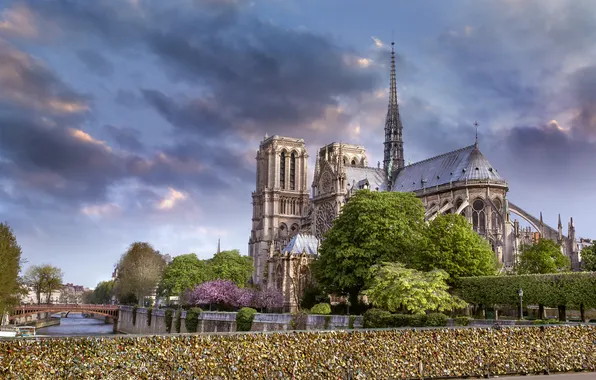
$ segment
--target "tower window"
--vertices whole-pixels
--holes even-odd
[[[286,169],[285,164],[286,166],[285,160],[286,162],[286,157],[285,152],[282,152],[281,154],[280,165],[280,187],[281,189],[285,189],[285,177]]]
[[[291,155],[290,164],[290,188],[291,190],[295,190],[295,174],[296,159],[294,151]]]

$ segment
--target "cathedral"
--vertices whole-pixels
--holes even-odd
[[[383,164],[369,165],[365,148],[361,146],[335,142],[318,149],[313,181],[309,190],[307,182],[307,150],[303,139],[278,136],[265,136],[257,152],[256,189],[252,194],[253,213],[251,235],[249,239],[249,253],[254,263],[253,283],[264,287],[280,289],[284,294],[286,310],[295,310],[303,291],[310,281],[309,264],[317,255],[320,240],[332,224],[351,195],[358,190],[412,192],[423,202],[426,210],[425,217],[429,221],[441,214],[460,214],[466,217],[474,230],[488,241],[506,271],[514,267],[521,245],[535,243],[540,237],[557,241],[563,253],[570,258],[574,269],[579,268],[578,249],[572,218],[569,222],[565,236],[560,216],[556,230],[543,221],[542,214],[536,218],[507,199],[508,183],[490,163],[480,150],[477,136],[474,144],[407,165],[404,159],[403,127],[398,106],[396,83],[395,56],[392,42],[389,101],[385,125]],[[512,214],[526,221],[529,227],[522,227]]]

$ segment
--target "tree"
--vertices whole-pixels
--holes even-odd
[[[586,271],[596,271],[596,241],[593,245],[583,248],[580,253],[582,261],[583,269]]]
[[[382,263],[384,264],[372,266],[370,286],[363,292],[374,306],[393,312],[405,311],[415,314],[421,314],[427,311],[443,311],[466,307],[467,303],[448,293],[449,287],[446,282],[449,276],[444,270],[435,269],[429,272],[423,272],[408,268],[399,263]]]
[[[425,245],[424,205],[413,193],[387,192],[372,192],[368,190],[359,190],[344,206],[342,212],[325,235],[319,250],[319,257],[313,264],[313,272],[318,284],[331,293],[342,294],[349,293],[353,305],[357,304],[357,295],[370,277],[370,268],[374,265],[383,262],[407,262],[407,258],[417,254]]]
[[[541,239],[535,244],[522,246],[517,269],[517,274],[540,274],[555,273],[569,271],[571,266],[569,258],[562,253],[559,245],[555,242],[549,239]]]
[[[214,257],[206,261],[213,279],[229,280],[235,283],[239,287],[244,287],[252,276],[253,268],[252,258],[245,256],[241,256],[238,250],[231,250],[227,251],[222,251],[214,255]]]
[[[0,321],[2,318],[5,310],[12,308],[18,302],[18,298],[21,288],[21,284],[19,279],[19,275],[21,268],[21,249],[12,230],[8,224],[4,223],[0,223],[0,311]]]
[[[254,298],[253,302],[253,306],[258,309],[263,310],[263,309],[270,310],[278,309],[282,308],[284,300],[283,294],[280,290],[273,288],[268,288],[266,289],[257,291]]]
[[[98,283],[96,287],[93,291],[93,298],[94,304],[111,304],[112,300],[112,296],[114,295],[114,280],[110,280],[106,281],[102,281]]]
[[[144,242],[134,242],[129,248],[127,252],[123,254],[118,265],[117,283],[116,288],[120,301],[133,295],[140,306],[144,305],[144,301],[145,297],[150,295],[156,288],[160,280],[166,264],[164,257],[148,243]]]
[[[427,231],[428,242],[425,249],[421,250],[419,254],[412,257],[412,267],[422,271],[428,271],[436,269],[443,269],[453,278],[461,277],[495,275],[498,261],[488,242],[474,231],[468,221],[461,215],[448,214],[438,216],[428,224]]]
[[[35,291],[38,304],[42,303],[42,294],[46,295],[45,302],[49,304],[51,299],[52,292],[62,289],[62,282],[63,274],[61,269],[48,264],[39,265],[31,266],[27,271],[25,275],[25,283]]]
[[[159,286],[159,294],[165,297],[176,296],[181,296],[184,291],[194,288],[195,286],[211,279],[214,277],[210,266],[205,261],[201,260],[193,253],[174,257],[170,264],[165,268],[164,273]]]
[[[209,304],[210,306],[214,304],[230,307],[235,307],[238,303],[238,286],[233,281],[217,279],[219,280],[208,281],[196,286],[190,295],[190,300],[193,304],[200,305],[204,305]]]

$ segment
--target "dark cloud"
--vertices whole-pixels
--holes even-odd
[[[128,149],[134,151],[142,151],[144,147],[140,140],[142,134],[137,129],[128,127],[116,127],[112,125],[105,125],[104,128],[113,140],[123,148]]]
[[[78,58],[84,63],[89,70],[94,72],[102,76],[108,76],[112,74],[114,70],[114,68],[110,61],[107,60],[104,56],[93,50],[89,49],[81,49],[76,53]]]
[[[585,67],[577,71],[570,76],[570,92],[575,100],[577,107],[573,121],[573,132],[577,131],[580,136],[596,137],[596,65]]]

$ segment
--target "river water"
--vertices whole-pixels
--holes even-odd
[[[111,323],[107,324],[104,321],[91,318],[85,318],[80,314],[74,314],[70,313],[67,318],[61,318],[61,324],[38,329],[37,332],[38,335],[61,336],[84,335],[93,336],[113,334],[113,326]]]

